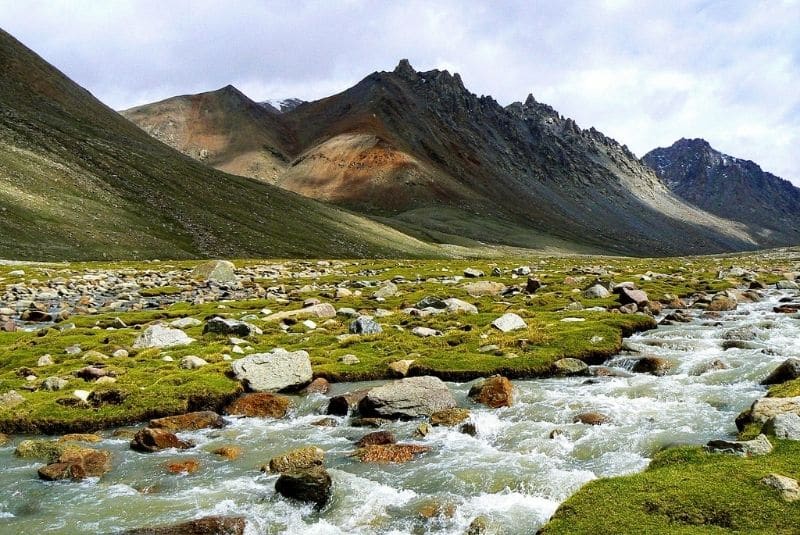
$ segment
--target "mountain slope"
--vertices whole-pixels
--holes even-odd
[[[5,32],[0,30],[0,171],[0,257],[23,259],[73,259],[218,256],[238,257],[381,256],[428,256],[440,254],[440,250],[372,221],[244,177],[223,174],[193,160],[156,141],[109,108]]]
[[[532,247],[567,243],[580,250],[640,254],[697,253],[752,248],[757,245],[745,228],[697,209],[672,194],[659,179],[627,149],[593,129],[585,130],[531,98],[504,108],[490,97],[477,97],[465,88],[459,76],[443,71],[416,72],[404,59],[393,72],[375,72],[353,87],[337,95],[301,105],[276,117],[283,131],[291,132],[290,163],[275,183],[286,189],[354,209],[424,238],[439,241],[476,240]],[[274,133],[277,127],[263,122],[263,128]]]
[[[758,237],[760,243],[767,246],[792,245],[800,243],[800,189],[785,180],[764,171],[755,163],[726,155],[712,148],[708,142],[702,139],[681,139],[669,147],[655,149],[644,156],[643,161],[650,166],[677,195],[691,203],[714,214],[746,224],[752,233]]]

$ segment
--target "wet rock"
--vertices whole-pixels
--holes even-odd
[[[136,433],[130,445],[132,450],[148,453],[170,448],[183,449],[187,449],[193,447],[193,443],[179,439],[174,433],[161,429],[144,428]]]
[[[441,426],[452,427],[456,426],[469,418],[471,412],[467,409],[459,408],[453,408],[435,412],[431,415],[430,422],[433,426]]]
[[[792,413],[800,415],[800,396],[796,397],[778,398],[767,397],[756,400],[749,409],[740,414],[736,419],[737,428],[741,431],[748,424],[753,423],[761,425],[765,424],[768,420],[780,414],[787,413]]]
[[[563,376],[584,375],[588,374],[589,366],[584,362],[578,359],[570,358],[565,358],[555,361],[552,365],[550,371],[552,375],[559,376]]]
[[[17,457],[24,458],[29,458],[44,459],[50,462],[56,461],[65,448],[66,444],[51,440],[33,439],[21,441],[17,446],[14,453]]]
[[[324,462],[325,454],[323,450],[317,447],[310,446],[292,450],[270,459],[268,466],[269,471],[275,473],[282,473],[307,469],[316,466],[322,466]]]
[[[150,420],[149,427],[155,429],[160,429],[171,432],[190,431],[209,428],[222,428],[225,424],[223,418],[215,412],[211,411],[198,411],[175,416],[171,416]]]
[[[384,445],[374,445],[366,446],[357,450],[354,455],[362,462],[367,463],[377,463],[381,464],[392,463],[405,463],[411,461],[417,455],[430,451],[430,447],[411,444],[386,444]]]
[[[170,462],[166,464],[166,469],[169,473],[176,474],[191,474],[197,472],[200,467],[199,461],[195,459],[189,459],[185,460]]]
[[[235,446],[222,446],[215,449],[210,452],[221,457],[227,460],[234,460],[238,458],[242,453],[242,448]]]
[[[610,419],[607,415],[594,411],[577,414],[573,419],[573,423],[581,423],[587,425],[602,425],[610,422]]]
[[[750,341],[757,340],[759,336],[759,331],[757,327],[753,326],[745,326],[737,328],[725,332],[722,336],[723,340],[731,340]]]
[[[282,473],[275,485],[276,492],[287,498],[314,504],[318,508],[322,508],[329,501],[332,494],[332,480],[328,472],[321,466],[315,466],[301,471]]]
[[[500,283],[491,281],[481,281],[467,284],[462,288],[472,297],[497,296],[506,290],[506,286]]]
[[[257,393],[245,394],[235,400],[225,408],[225,413],[233,416],[256,417],[265,417],[279,419],[285,417],[291,405],[291,401],[288,397],[264,392]]]
[[[713,297],[706,310],[710,312],[731,311],[736,309],[738,304],[735,298],[727,295],[718,294]]]
[[[330,415],[346,416],[351,410],[356,410],[360,402],[368,394],[369,388],[355,391],[332,397],[329,401],[326,413]]]
[[[772,308],[775,313],[792,314],[800,312],[800,304],[786,304],[784,305],[780,305]]]
[[[465,535],[489,535],[490,531],[490,523],[488,518],[482,515],[472,520],[465,533]]]
[[[102,437],[96,434],[86,433],[71,433],[60,436],[57,442],[79,442],[96,443],[101,441]]]
[[[694,370],[693,369],[692,375],[702,375],[709,372],[713,371],[729,369],[729,366],[723,361],[719,359],[714,359],[710,361],[699,366]]]
[[[456,401],[445,383],[436,377],[425,376],[405,378],[371,389],[359,403],[359,410],[363,415],[390,418],[414,418],[428,416],[439,410],[455,407]]]
[[[672,361],[661,357],[650,356],[646,356],[637,359],[632,369],[633,373],[646,373],[657,376],[662,376],[667,374],[673,367]]]
[[[55,462],[40,468],[37,473],[41,479],[52,481],[65,479],[80,480],[89,477],[99,477],[111,470],[110,453],[106,451],[89,448],[73,447],[66,447],[59,455]]]
[[[778,474],[773,473],[763,478],[761,482],[769,487],[779,491],[783,500],[787,502],[793,502],[800,499],[800,485],[797,480]]]
[[[227,318],[219,317],[214,317],[208,320],[203,330],[203,334],[209,333],[236,336],[245,338],[253,334],[257,334],[255,327],[245,322]]]
[[[328,392],[330,388],[329,382],[325,379],[320,377],[313,380],[303,391],[304,393],[309,394],[324,394]]]
[[[763,433],[774,436],[781,439],[796,440],[800,440],[800,415],[793,413],[782,413],[774,416],[765,423],[762,429]]]
[[[730,453],[748,457],[752,456],[769,454],[774,448],[765,435],[760,434],[756,439],[745,441],[738,441],[719,439],[721,440],[713,440],[707,443],[705,447],[707,451],[718,453]]]
[[[142,334],[141,333],[133,343],[133,349],[160,348],[166,348],[190,345],[194,340],[186,335],[182,330],[169,328],[159,324],[148,327]]]
[[[192,278],[197,280],[208,281],[219,283],[233,283],[237,281],[234,264],[228,261],[222,260],[212,260],[198,265],[192,271]]]
[[[335,418],[327,417],[329,418],[323,418],[311,423],[311,425],[322,427],[335,427],[339,424]]]
[[[800,378],[800,359],[799,359],[793,357],[789,358],[781,364],[766,377],[761,383],[763,385],[767,385],[780,384],[795,379]]]
[[[459,427],[459,432],[473,437],[477,436],[477,428],[475,424],[471,422],[466,422]]]
[[[161,526],[138,528],[130,530],[124,531],[122,535],[244,535],[246,526],[246,521],[244,517],[211,516],[177,524]]]
[[[391,431],[376,431],[365,435],[355,444],[359,448],[374,445],[383,445],[396,443],[396,437]]]
[[[312,369],[308,353],[304,351],[289,352],[281,349],[276,349],[269,353],[257,353],[233,362],[232,369],[234,376],[245,384],[245,386],[254,391],[277,391],[294,388],[299,388],[311,382],[312,378]]]
[[[494,375],[477,383],[470,388],[468,395],[473,401],[486,405],[492,408],[509,407],[513,404],[513,387],[511,382],[505,377],[498,375]]]
[[[426,422],[421,422],[417,427],[414,432],[414,436],[418,438],[422,438],[428,435],[432,430],[432,426]]]
[[[198,369],[208,364],[208,362],[201,358],[197,356],[193,355],[189,355],[181,358],[179,365],[181,369],[192,370]]]
[[[0,433],[0,446],[4,446],[8,444],[11,440],[10,436],[4,433]]]
[[[603,366],[592,366],[589,370],[590,374],[596,377],[631,377],[634,375],[622,369]]]
[[[491,325],[502,332],[508,332],[527,328],[527,325],[523,319],[518,315],[514,313],[507,313],[493,321]]]
[[[391,420],[384,418],[366,417],[361,418],[355,418],[350,421],[350,426],[355,427],[364,427],[379,428],[392,422]]]
[[[351,322],[349,326],[349,332],[352,334],[362,335],[379,334],[383,332],[381,326],[370,316],[360,316]]]

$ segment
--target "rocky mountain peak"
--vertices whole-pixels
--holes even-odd
[[[417,73],[410,63],[409,60],[404,58],[400,60],[398,64],[395,68],[393,72],[398,75],[405,78],[417,78]]]

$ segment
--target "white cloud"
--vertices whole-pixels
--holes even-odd
[[[552,2],[515,0],[484,2],[458,0],[385,2],[361,0],[304,2],[240,0],[234,3],[213,0],[98,2],[87,0],[16,1],[0,0],[0,25],[113,107],[123,108],[179,94],[201,92],[232,83],[255,99],[289,97],[315,99],[346,89],[372,71],[392,69],[399,58],[408,57],[417,69],[443,68],[460,73],[467,87],[479,94],[492,94],[501,104],[524,99],[529,92],[585,127],[593,126],[618,139],[640,155],[654,147],[668,145],[680,137],[704,137],[721,151],[755,161],[767,170],[800,183],[800,30],[799,1],[687,0],[674,2],[621,0]]]

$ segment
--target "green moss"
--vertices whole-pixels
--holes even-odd
[[[563,504],[543,530],[542,534],[595,533],[636,534],[696,534],[733,533],[789,534],[797,532],[797,519],[800,515],[800,502],[786,503],[778,492],[760,482],[765,476],[774,473],[800,479],[800,467],[797,462],[800,451],[800,442],[775,440],[775,451],[769,455],[747,458],[723,454],[710,454],[699,448],[674,448],[658,454],[646,472],[630,476],[598,480],[588,484]]]
[[[182,293],[184,289],[173,286],[164,286],[160,287],[147,288],[143,289],[139,292],[141,296],[148,297],[171,295],[174,295]]]

